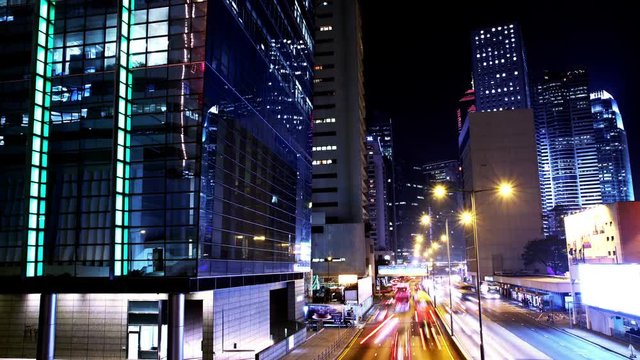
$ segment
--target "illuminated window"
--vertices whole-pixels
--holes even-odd
[[[332,30],[332,26],[321,26],[320,29],[321,32],[327,31],[331,31]]]
[[[314,160],[312,161],[312,165],[325,165],[334,164],[337,162],[336,159],[324,159],[320,160]]]
[[[337,150],[337,146],[335,145],[328,145],[324,146],[316,146],[312,147],[312,151],[333,151]]]

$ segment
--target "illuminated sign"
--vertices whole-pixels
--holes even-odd
[[[338,276],[338,283],[342,285],[354,284],[358,282],[358,277],[357,275],[347,274],[342,274]]]
[[[616,217],[609,205],[598,205],[578,213],[569,215],[564,218],[565,230],[567,246],[567,253],[574,263],[580,260],[596,260],[599,262],[615,263],[620,249],[620,235],[614,220]]]
[[[640,297],[640,289],[637,284],[640,284],[640,265],[636,264],[582,264],[578,266],[582,301],[584,304],[604,309],[632,315],[640,316],[640,306],[638,306],[638,300]]]
[[[406,265],[378,266],[378,276],[427,276],[427,268],[416,265],[408,264]]]

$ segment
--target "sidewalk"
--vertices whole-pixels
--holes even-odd
[[[286,360],[304,360],[327,359],[333,359],[338,356],[347,345],[361,329],[357,327],[341,328],[327,327],[310,336],[306,341],[281,359]]]
[[[531,313],[530,316],[540,323],[564,332],[603,348],[628,358],[630,354],[629,343],[600,333],[577,326],[571,327],[569,318],[565,316],[560,319],[556,318],[554,323],[549,324],[545,319],[547,313],[540,312],[531,307],[522,307],[520,303],[511,300],[509,303],[520,307]]]
[[[282,358],[281,360],[321,360],[336,359],[354,338],[358,336],[364,328],[364,326],[369,320],[375,309],[377,308],[379,299],[374,299],[374,303],[356,326],[345,328],[325,327],[318,332],[310,331],[309,330],[307,340]]]
[[[623,341],[589,330],[581,328],[557,327],[560,330],[581,338],[586,341],[590,342],[599,346],[607,349],[625,357],[629,357],[630,353],[629,344]]]

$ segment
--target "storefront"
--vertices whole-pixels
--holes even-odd
[[[568,278],[543,276],[538,277],[528,276],[524,277],[510,276],[493,276],[493,280],[499,285],[500,291],[503,298],[510,299],[519,302],[522,306],[544,310],[569,310],[571,294],[570,282]]]

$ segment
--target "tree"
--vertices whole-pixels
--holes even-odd
[[[568,271],[568,262],[566,248],[566,242],[556,236],[548,236],[542,239],[536,239],[528,242],[525,246],[523,254],[521,255],[525,266],[541,263],[548,269],[552,270],[554,274],[563,274]]]

